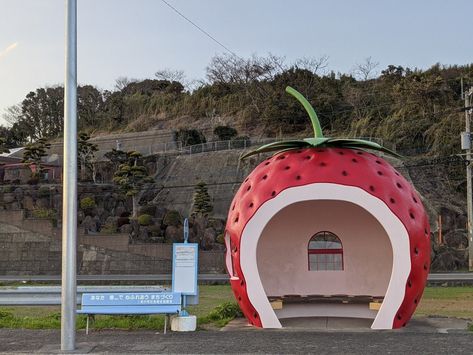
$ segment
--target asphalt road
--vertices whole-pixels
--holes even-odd
[[[177,333],[159,334],[149,331],[115,331],[95,331],[86,336],[83,332],[79,332],[76,340],[78,353],[185,353],[222,353],[229,354],[258,353],[303,354],[307,353],[330,354],[473,354],[473,333],[463,332],[449,334],[395,331],[367,332],[328,332],[275,330],[203,331],[188,333]],[[56,330],[20,330],[0,329],[0,351],[4,353],[60,353],[60,332]]]

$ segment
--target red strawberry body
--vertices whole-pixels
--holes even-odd
[[[408,255],[402,256],[410,259],[409,269],[402,286],[404,296],[397,309],[389,314],[394,314],[390,327],[385,321],[381,327],[386,328],[398,328],[406,324],[412,315],[421,297],[426,283],[430,262],[430,230],[428,220],[421,202],[420,198],[408,181],[399,174],[388,162],[373,154],[362,150],[348,148],[317,147],[288,150],[277,154],[259,164],[241,185],[231,204],[226,227],[227,255],[227,266],[230,272],[232,289],[241,309],[251,324],[261,327],[268,326],[259,314],[260,309],[251,298],[253,284],[247,286],[247,278],[253,275],[246,275],[241,263],[242,238],[256,238],[260,236],[245,234],[245,230],[253,218],[273,199],[277,199],[280,194],[291,189],[305,187],[307,191],[325,186],[351,188],[354,192],[366,195],[386,207],[405,230],[405,236],[391,236],[391,238],[408,238]],[[271,323],[270,327],[278,325]]]

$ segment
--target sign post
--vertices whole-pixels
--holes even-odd
[[[183,308],[179,316],[182,317],[190,317],[186,309],[187,303],[187,296],[198,296],[198,286],[197,282],[198,274],[198,243],[188,243],[189,230],[188,221],[187,217],[184,221],[184,243],[173,243],[173,260],[172,283],[172,292],[181,293],[183,300]]]

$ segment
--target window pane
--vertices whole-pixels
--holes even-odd
[[[330,232],[324,231],[316,234],[310,239],[308,247],[309,257],[309,270],[343,270],[343,248],[340,239],[334,234]]]

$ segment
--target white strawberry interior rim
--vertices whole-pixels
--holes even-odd
[[[405,288],[411,268],[409,236],[405,227],[399,219],[387,206],[383,201],[361,189],[356,187],[327,183],[315,183],[286,189],[272,199],[263,204],[247,223],[242,233],[240,249],[240,262],[243,274],[246,280],[247,292],[250,301],[257,311],[264,328],[281,328],[281,324],[266,295],[259,273],[257,263],[257,249],[258,241],[266,225],[280,210],[292,204],[303,201],[320,200],[332,200],[350,202],[359,206],[372,214],[385,230],[391,243],[393,256],[393,267],[388,287],[382,304],[372,324],[371,329],[392,329],[394,318],[405,296]],[[228,259],[226,264],[230,264]]]

